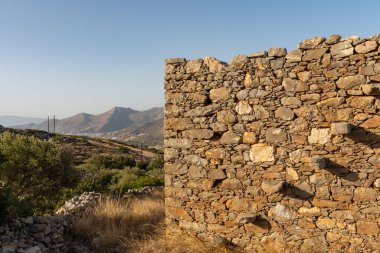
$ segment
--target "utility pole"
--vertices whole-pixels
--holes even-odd
[[[56,133],[55,130],[56,123],[55,114],[53,117],[53,133],[55,134]]]
[[[142,143],[140,143],[140,160],[143,161],[143,154]]]
[[[48,115],[48,118],[47,125],[48,123],[47,128],[47,136],[48,138],[46,139],[49,139],[50,128],[50,124],[49,120],[50,120]]]

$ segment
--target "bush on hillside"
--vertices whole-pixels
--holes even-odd
[[[9,187],[0,187],[0,224],[11,219],[22,216],[26,216],[31,215],[33,214],[33,210],[31,205],[28,201],[24,200],[21,200],[14,196],[12,189]]]
[[[135,160],[132,156],[123,154],[97,154],[99,155],[94,155],[88,159],[87,158],[86,164],[93,167],[97,169],[124,169],[124,167],[134,167],[136,164]]]
[[[67,153],[51,142],[42,140],[32,136],[19,135],[6,132],[0,135],[0,181],[2,185],[14,190],[13,195],[29,203],[36,208],[35,210],[37,213],[46,211],[51,208],[53,202],[58,198],[57,194],[62,188],[70,185],[72,173],[71,166],[71,156]]]

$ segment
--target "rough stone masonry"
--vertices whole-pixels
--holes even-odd
[[[380,35],[364,39],[354,36],[343,39],[338,35],[332,35],[328,38],[318,37],[302,41],[296,50],[289,52],[284,48],[274,48],[246,56],[242,55],[234,57],[228,65],[210,56],[190,61],[182,58],[167,59],[165,69],[165,185],[167,224],[170,229],[183,229],[212,242],[229,243],[256,252],[380,252],[380,142]]]

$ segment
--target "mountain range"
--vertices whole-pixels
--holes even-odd
[[[142,111],[137,111],[130,108],[115,107],[110,110],[100,114],[95,115],[86,113],[80,113],[70,117],[62,119],[56,119],[55,124],[55,129],[56,133],[76,135],[93,135],[125,141],[142,142],[149,144],[159,144],[163,143],[163,118],[164,116],[162,107],[157,107]],[[48,131],[48,122],[47,120],[40,123],[35,123],[13,126],[13,128],[20,129],[35,129]],[[49,123],[50,132],[53,132],[53,120],[51,119]]]
[[[23,117],[16,116],[12,116],[4,115],[5,116],[0,116],[0,125],[2,125],[6,127],[10,126],[19,125],[23,125],[27,124],[34,123],[38,124],[44,121],[46,119],[41,118]]]

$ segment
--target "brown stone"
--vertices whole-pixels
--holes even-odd
[[[257,137],[255,133],[253,132],[244,132],[243,135],[243,143],[248,144],[252,144],[257,143]]]
[[[308,91],[309,87],[303,82],[299,80],[295,79],[288,78],[284,78],[283,83],[282,81],[283,88],[284,86],[285,91],[290,92],[299,92]]]
[[[374,84],[370,84],[362,85],[362,90],[364,94],[369,95],[380,95],[380,84],[378,83],[372,83]]]
[[[298,213],[303,214],[301,215],[309,217],[320,216],[322,214],[320,208],[316,207],[309,208],[303,207],[301,207],[298,211]]]
[[[225,124],[235,124],[233,123],[237,122],[237,118],[235,114],[230,110],[225,110],[217,112],[217,120],[222,123]]]
[[[250,155],[250,159],[254,162],[270,162],[274,161],[274,148],[271,146],[270,146],[263,144],[255,144],[251,146]]]
[[[186,63],[188,64],[185,65],[185,69],[187,73],[195,73],[200,71],[202,67],[203,63],[203,60],[201,59],[194,59],[196,60],[192,60]]]
[[[307,61],[318,60],[326,53],[328,49],[326,48],[321,48],[319,49],[309,50],[305,52],[304,56],[302,57],[302,61]]]
[[[327,244],[324,236],[320,236],[318,237],[314,237],[303,240],[303,242],[300,249],[300,252],[315,253],[324,253],[328,251],[327,248]]]
[[[376,128],[380,126],[380,116],[376,115],[373,116],[373,117],[367,120],[362,124],[361,123],[361,127],[366,128]]]
[[[225,133],[221,136],[220,143],[225,144],[237,144],[241,141],[241,137],[230,131],[229,131]]]
[[[245,224],[244,226],[246,233],[259,234],[268,233],[269,231],[269,224],[265,221],[259,221],[261,222],[256,222],[253,224]]]
[[[366,41],[366,42],[359,44],[355,47],[355,51],[358,53],[362,54],[374,51],[378,48],[378,45],[376,41]]]
[[[320,101],[320,94],[303,94],[305,95],[301,95],[301,99],[303,102],[310,103],[316,103]]]
[[[239,69],[243,68],[244,65],[248,62],[248,58],[244,55],[238,55],[231,59],[231,61],[229,65],[231,67],[234,69]]]
[[[361,97],[352,96],[346,100],[348,105],[354,108],[365,109],[373,108],[373,105],[375,101],[375,98],[370,96],[359,96]]]
[[[296,170],[290,167],[286,169],[286,181],[297,181],[299,178],[299,176]]]
[[[236,105],[235,109],[236,111],[239,115],[250,114],[252,112],[252,108],[247,101],[241,101]]]
[[[168,207],[167,206],[166,211],[167,214],[172,216],[177,219],[182,219],[192,221],[193,219],[191,217],[184,208],[178,207]]]
[[[336,221],[335,219],[323,218],[319,218],[316,223],[316,226],[321,229],[331,229],[335,227]]]
[[[254,114],[257,120],[269,118],[269,112],[261,105],[254,105],[253,108]]]
[[[282,142],[287,141],[287,135],[282,129],[278,128],[269,128],[266,132],[266,141],[267,143],[271,143]]]
[[[286,56],[287,52],[286,48],[272,48],[268,50],[268,56],[271,57],[282,57]]]
[[[218,159],[223,159],[225,155],[225,150],[222,148],[214,148],[207,150],[205,153],[205,154],[207,158]]]
[[[370,66],[365,66],[360,68],[359,71],[360,74],[363,75],[375,75],[374,68],[374,66],[372,65],[368,65]]]
[[[308,138],[309,143],[314,144],[325,144],[329,142],[330,140],[330,134],[329,129],[319,129],[313,128],[311,131],[311,133]]]
[[[342,97],[337,97],[333,98],[329,98],[321,101],[317,103],[318,106],[323,107],[336,107],[344,103],[345,99]]]
[[[313,49],[317,47],[319,45],[326,40],[324,37],[314,37],[312,38],[303,40],[299,45],[298,48],[303,49]]]
[[[334,35],[330,35],[326,40],[325,43],[329,45],[335,44],[339,42],[341,38],[341,36],[337,34],[332,34]]]
[[[207,129],[195,129],[193,130],[187,130],[183,132],[184,137],[186,137],[190,139],[210,139],[214,134],[215,133],[211,130]]]
[[[192,128],[193,126],[192,120],[189,118],[168,118],[166,119],[165,120],[165,129],[182,130],[184,130]]]
[[[220,169],[210,169],[207,174],[208,174],[208,178],[210,179],[217,180],[224,179],[226,178],[226,174],[225,174],[224,170]]]
[[[302,103],[300,99],[296,97],[283,97],[285,98],[281,98],[281,104],[284,106],[297,107],[301,105],[302,105]]]
[[[301,50],[297,49],[295,50],[294,50],[290,52],[285,56],[287,57],[285,57],[288,62],[301,62],[302,52]]]
[[[231,89],[226,87],[220,87],[222,88],[211,89],[210,92],[210,99],[214,102],[220,101],[224,101],[229,99],[231,95]]]
[[[367,221],[361,220],[357,222],[356,221],[357,233],[360,234],[371,235],[375,236],[378,235],[379,231],[379,227],[377,223],[372,221]]]
[[[371,188],[359,187],[354,190],[354,196],[353,200],[356,202],[372,202],[376,201],[376,198],[377,194],[375,190]]]
[[[243,188],[243,186],[239,179],[225,179],[220,186],[220,189],[225,190],[242,190]]]
[[[272,194],[278,192],[282,190],[284,183],[283,181],[270,181],[264,180],[261,185],[262,190],[268,194]]]
[[[209,69],[209,71],[213,73],[217,73],[222,71],[226,71],[227,67],[227,64],[223,62],[222,62],[217,59],[213,57],[204,57],[203,60],[205,64]]]
[[[275,117],[278,119],[280,119],[288,121],[293,119],[294,117],[294,113],[292,109],[285,107],[278,107],[275,112]]]
[[[235,211],[239,211],[250,212],[255,211],[253,204],[253,200],[252,200],[248,198],[244,198],[234,197],[231,201],[230,208]]]
[[[352,76],[348,76],[339,78],[339,79],[336,83],[339,89],[348,90],[359,86],[366,83],[366,80],[364,76],[362,75],[356,75]]]
[[[340,58],[349,56],[353,54],[354,53],[354,49],[352,46],[351,42],[347,41],[344,41],[331,46],[330,51],[332,55],[333,58]]]

